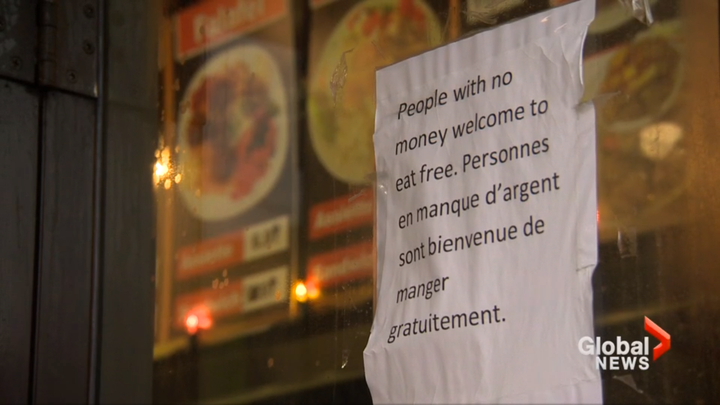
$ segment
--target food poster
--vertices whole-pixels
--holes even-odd
[[[684,201],[686,180],[686,156],[683,139],[686,113],[683,101],[684,75],[682,21],[678,16],[679,3],[674,0],[650,0],[655,21],[649,26],[638,21],[616,1],[599,1],[597,18],[589,27],[584,64],[585,100],[594,100],[597,110],[598,196],[599,202],[598,219],[601,242],[618,240],[618,232],[631,235],[681,223],[685,217]]]
[[[502,24],[508,21],[535,13],[549,8],[546,0],[483,0],[466,0],[463,12],[463,19],[468,28],[467,31],[491,27]]]
[[[305,279],[308,289],[308,300],[311,307],[320,309],[327,305],[338,306],[332,291],[339,291],[347,296],[346,303],[371,302],[373,295],[372,277],[374,260],[372,248],[375,188],[373,183],[375,178],[373,142],[375,115],[375,70],[441,44],[447,16],[448,1],[402,0],[331,1],[310,0],[311,16],[306,110],[307,132],[303,144],[303,162],[306,178],[303,186],[307,225],[305,233],[308,243],[305,261]]]
[[[290,281],[296,278],[295,249],[297,193],[296,172],[296,68],[291,4],[283,1],[246,0],[209,0],[192,2],[175,11],[169,28],[172,62],[164,64],[162,97],[164,132],[156,166],[156,180],[159,196],[159,300],[162,306],[158,331],[162,338],[182,337],[199,332],[200,344],[220,342],[287,319],[290,314]]]

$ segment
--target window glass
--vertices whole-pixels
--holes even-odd
[[[160,122],[153,179],[157,206],[157,246],[154,375],[155,402],[251,403],[372,402],[363,370],[363,355],[373,318],[375,256],[374,217],[376,199],[373,143],[376,69],[520,17],[570,2],[558,0],[303,0],[162,0],[158,76]],[[596,17],[584,42],[584,100],[595,103],[597,115],[599,262],[593,278],[596,336],[640,338],[642,317],[649,316],[673,335],[672,355],[648,371],[602,371],[605,402],[710,402],[720,400],[715,381],[720,380],[720,349],[711,347],[717,335],[719,277],[717,264],[718,218],[715,156],[720,150],[714,135],[718,129],[718,5],[716,1],[649,0],[644,2],[598,0]],[[648,9],[634,9],[628,3],[643,3]]]

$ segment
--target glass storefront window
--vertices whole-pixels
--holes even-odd
[[[157,212],[156,289],[153,396],[155,402],[250,403],[371,402],[363,366],[363,350],[368,341],[376,297],[375,182],[373,139],[375,120],[375,70],[515,19],[570,2],[557,0],[302,0],[166,0],[162,2],[158,56],[159,130],[153,177]],[[665,362],[649,371],[602,372],[605,402],[711,402],[720,400],[720,349],[692,342],[711,342],[718,337],[720,278],[714,245],[719,239],[715,154],[720,150],[714,135],[718,128],[718,5],[716,1],[647,0],[643,2],[600,0],[584,44],[584,101],[595,103],[597,116],[599,264],[593,275],[595,335],[634,337],[643,331],[633,326],[648,315],[673,334],[673,348]]]

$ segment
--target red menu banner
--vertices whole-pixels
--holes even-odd
[[[373,248],[373,242],[365,242],[312,257],[309,262],[307,272],[307,281],[319,287],[358,279],[372,276],[372,272],[374,267]]]
[[[176,18],[176,28],[177,38],[176,49],[178,57],[183,59],[225,42],[242,34],[253,31],[282,17],[287,13],[286,1],[282,0],[214,0],[202,2],[181,12]]]
[[[185,279],[196,275],[223,268],[232,265],[259,259],[289,249],[289,216],[282,216],[271,220],[252,225],[243,230],[179,249],[177,253],[177,260],[176,279]]]
[[[287,303],[289,295],[289,267],[280,267],[250,275],[234,281],[230,282],[229,278],[219,279],[214,282],[213,288],[208,288],[198,291],[178,296],[175,301],[175,327],[181,329],[185,327],[187,317],[192,314],[201,314],[206,317],[212,322],[229,316],[261,310],[277,304]]]
[[[309,226],[309,233],[310,239],[315,239],[366,224],[371,224],[373,220],[373,200],[374,196],[372,191],[367,190],[357,195],[345,195],[332,200],[315,205],[310,211]]]

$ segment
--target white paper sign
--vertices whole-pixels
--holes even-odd
[[[514,22],[429,52],[378,71],[375,146],[378,181],[386,193],[378,192],[378,297],[376,314],[367,348],[364,353],[366,377],[375,403],[596,403],[602,401],[600,378],[591,356],[583,356],[578,349],[579,338],[593,334],[591,276],[597,260],[595,149],[595,117],[593,107],[579,104],[582,93],[581,54],[587,27],[594,17],[594,0],[583,0]]]

